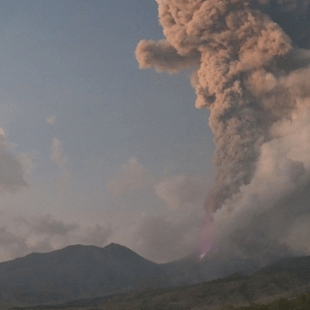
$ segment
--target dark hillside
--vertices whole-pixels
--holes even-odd
[[[70,309],[93,308],[113,310],[120,309],[160,310],[169,309],[193,309],[198,310],[213,307],[219,307],[225,304],[246,305],[253,302],[267,302],[279,297],[287,297],[291,298],[305,292],[310,292],[310,257],[299,257],[282,259],[268,266],[249,274],[249,272],[257,267],[250,262],[238,260],[226,262],[211,256],[202,260],[188,258],[167,264],[160,265],[147,260],[125,247],[115,244],[111,244],[104,248],[89,246],[71,246],[51,253],[39,254],[35,253],[22,258],[0,264],[0,305],[6,308],[10,306],[21,307],[30,306],[35,309],[34,305],[49,305],[48,307]],[[221,275],[234,274],[229,277],[203,283],[203,280]]]
[[[122,295],[101,299],[79,300],[69,302],[52,308],[47,306],[35,307],[31,307],[31,309],[42,309],[46,310],[55,309],[78,310],[76,309],[116,310],[122,309],[131,310],[186,310],[190,309],[197,310],[204,310],[221,309],[223,305],[245,306],[254,303],[268,303],[280,298],[293,298],[303,293],[310,292],[310,281],[305,280],[304,276],[294,271],[301,269],[306,273],[310,271],[310,265],[306,264],[307,258],[297,258],[282,260],[251,275],[245,276],[234,276],[194,285],[181,287],[130,292]],[[280,308],[274,309],[285,310]]]
[[[86,298],[92,298],[130,290],[162,286],[169,284],[168,279],[160,267],[156,264],[143,258],[129,249],[125,247],[115,244],[111,244],[104,248],[92,246],[84,246],[78,245],[69,247],[49,253],[41,254],[34,253],[22,258],[0,264],[0,304],[25,304],[59,302],[75,299]]]

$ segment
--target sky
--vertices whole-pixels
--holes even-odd
[[[214,178],[213,155],[214,151],[213,138],[208,123],[209,111],[195,109],[195,92],[189,81],[190,71],[175,75],[169,73],[155,74],[153,70],[140,70],[135,55],[136,45],[144,38],[160,40],[163,36],[158,20],[157,5],[154,0],[52,0],[3,0],[0,4],[0,107],[1,147],[3,168],[0,164],[0,262],[35,252],[47,252],[73,244],[104,246],[112,242],[123,244],[145,257],[157,262],[168,262],[195,251],[204,214],[204,200]]]

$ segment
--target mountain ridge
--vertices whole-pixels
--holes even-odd
[[[37,307],[25,308],[33,310],[39,309],[49,310],[57,308],[75,310],[81,309],[114,310],[124,309],[129,310],[180,310],[193,309],[197,310],[212,309],[232,309],[232,307],[221,308],[224,305],[245,306],[251,303],[268,303],[281,298],[293,298],[305,293],[310,292],[310,281],[304,281],[303,275],[299,274],[294,271],[294,267],[298,267],[300,257],[288,258],[284,267],[281,261],[272,264],[271,271],[267,271],[266,268],[247,276],[234,275],[229,277],[187,286],[174,287],[134,291],[108,297],[92,299],[75,300],[52,307],[42,305]],[[310,272],[310,266],[305,264],[306,270],[309,275]],[[305,258],[310,261],[310,256]]]
[[[75,300],[84,300],[86,304],[97,298],[103,298],[114,295],[125,294],[129,292],[157,289],[171,289],[187,285],[192,285],[221,277],[223,279],[209,282],[205,291],[220,297],[223,292],[229,292],[232,288],[240,286],[234,294],[245,301],[255,300],[263,294],[262,287],[268,286],[271,294],[281,294],[287,290],[299,292],[310,286],[310,257],[293,257],[280,260],[260,269],[250,261],[240,260],[229,261],[210,256],[201,260],[194,257],[189,257],[165,264],[157,264],[144,258],[128,248],[118,244],[112,243],[103,248],[89,245],[73,245],[47,253],[34,253],[6,262],[0,263],[0,306],[20,307],[31,306],[39,304],[55,304],[69,303]],[[243,296],[242,290],[246,289],[248,295]],[[224,296],[217,298],[226,300]]]
[[[32,253],[24,257],[5,262],[0,264],[0,304],[34,304],[40,302],[48,303],[63,302],[79,298],[94,298],[98,296],[104,296],[125,291],[169,285],[169,279],[161,268],[157,264],[145,259],[126,247],[115,244],[111,244],[103,248],[92,246],[75,245],[47,253]]]

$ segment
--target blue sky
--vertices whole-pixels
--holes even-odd
[[[0,198],[1,202],[2,226],[5,232],[0,238],[0,247],[4,253],[0,259],[5,260],[34,251],[47,251],[74,243],[94,244],[102,246],[110,242],[119,242],[156,261],[166,261],[182,256],[192,249],[203,211],[203,200],[213,179],[212,155],[214,150],[211,133],[207,124],[208,112],[194,108],[195,94],[189,82],[190,71],[176,75],[158,74],[153,70],[140,70],[134,56],[136,44],[143,38],[158,39],[162,38],[162,30],[158,23],[156,4],[154,0],[68,0],[64,1],[26,0],[6,0],[0,2],[0,57],[1,61],[0,80],[0,126],[4,131],[8,151],[24,165],[26,180],[29,186],[16,191],[4,190]],[[7,235],[14,236],[13,241],[8,241]],[[145,238],[140,237],[150,228]],[[47,227],[45,231],[37,227]]]

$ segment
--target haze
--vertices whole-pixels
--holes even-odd
[[[193,105],[195,94],[188,81],[189,72],[173,77],[168,74],[159,76],[151,72],[139,70],[134,53],[137,44],[143,37],[162,38],[162,30],[158,23],[157,6],[154,0],[80,1],[13,0],[0,2],[1,42],[0,107],[1,149],[0,184],[1,188],[0,249],[0,261],[7,260],[34,252],[46,252],[72,244],[85,244],[103,246],[111,242],[120,243],[157,262],[165,262],[187,255],[196,249],[200,226],[203,215],[203,200],[213,178],[212,158],[213,154],[212,136],[207,125],[208,111],[197,111]]]
[[[212,252],[225,259],[249,259],[263,265],[280,257],[309,254],[309,186],[310,182],[309,139],[310,0],[271,1],[267,0],[230,0],[66,1],[5,1],[1,3],[1,94],[0,169],[1,206],[0,247],[3,261],[32,252],[45,252],[72,244],[85,244],[103,246],[111,242],[123,244],[152,261],[167,262],[197,252],[201,258]]]

